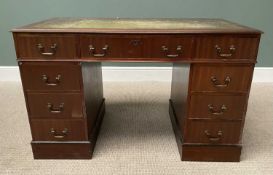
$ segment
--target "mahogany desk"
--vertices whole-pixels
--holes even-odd
[[[12,30],[18,60],[32,135],[33,140],[31,142],[34,158],[39,159],[57,158],[74,159],[91,158],[105,110],[105,105],[103,96],[101,62],[173,62],[172,84],[169,111],[180,154],[182,160],[199,161],[239,161],[241,152],[241,141],[253,71],[256,61],[260,39],[261,31],[223,20],[215,19],[91,19],[56,18],[21,27]]]

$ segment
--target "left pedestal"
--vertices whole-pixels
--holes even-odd
[[[97,137],[104,114],[105,108],[103,94],[102,80],[101,63],[95,63],[65,62],[57,61],[51,62],[19,61],[19,65],[29,119],[30,126],[33,139],[31,143],[34,157],[36,159],[90,159],[92,156]]]

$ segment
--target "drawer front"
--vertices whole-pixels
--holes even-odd
[[[27,93],[27,99],[29,111],[29,116],[32,118],[52,118],[56,119],[67,118],[82,118],[83,116],[83,107],[81,106],[84,106],[82,96],[80,93]]]
[[[82,57],[87,58],[95,58],[99,59],[108,58],[136,59],[151,58],[149,59],[156,58],[174,59],[185,58],[190,58],[192,49],[193,41],[194,40],[190,37],[162,36],[146,35],[147,36],[131,35],[124,36],[118,35],[94,35],[85,35],[81,37],[81,53]]]
[[[192,66],[192,85],[191,90],[194,91],[203,91],[226,92],[230,91],[243,92],[248,92],[250,87],[251,81],[252,80],[253,66],[251,65],[247,66],[239,65],[229,65],[223,64],[207,65],[201,65],[197,64]]]
[[[172,60],[179,59],[189,59],[192,57],[193,45],[194,41],[192,37],[190,36],[167,36],[169,37],[163,36],[159,36],[152,39],[151,38],[152,43],[151,52],[152,50],[151,57],[156,58],[168,58]]]
[[[149,41],[146,39],[140,36],[131,36],[111,35],[85,35],[80,38],[81,51],[81,56],[87,58],[98,58],[96,59],[105,58],[124,58],[122,59],[130,58],[134,58],[149,57],[149,48],[146,46],[149,45]]]
[[[198,59],[253,59],[255,60],[258,52],[259,38],[235,37],[224,36],[222,37],[201,37],[197,39],[196,53],[195,58]]]
[[[23,62],[20,66],[21,76],[24,87],[26,91],[37,90],[43,90],[47,91],[56,90],[62,90],[60,91],[67,90],[75,90],[79,91],[81,88],[81,81],[82,77],[81,72],[81,66],[77,63],[62,63],[58,62],[44,63],[27,62],[27,63]]]
[[[194,119],[217,119],[236,120],[240,120],[242,119],[244,115],[246,110],[245,106],[247,101],[247,99],[245,95],[220,95],[208,94],[202,95],[200,94],[196,94],[191,96],[190,105],[189,118]]]
[[[21,59],[50,59],[48,60],[55,59],[72,59],[76,58],[76,38],[74,35],[64,34],[60,35],[52,34],[18,34],[20,35],[16,35],[15,39],[16,47],[17,57]]]
[[[29,123],[31,124],[32,136],[34,141],[83,141],[89,139],[87,138],[86,127],[84,121],[78,120],[33,120]]]
[[[188,120],[186,126],[186,130],[184,136],[184,142],[187,143],[196,143],[217,144],[238,144],[240,140],[241,130],[241,122],[227,121],[229,122],[217,121],[196,121]]]

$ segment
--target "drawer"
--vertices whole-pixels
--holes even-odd
[[[179,59],[189,59],[192,57],[193,45],[194,41],[192,37],[190,36],[179,36],[172,35],[174,36],[167,36],[169,37],[163,36],[158,36],[151,39],[152,44],[151,48],[152,54],[151,52],[151,57],[156,58],[160,58]]]
[[[35,62],[23,62],[20,66],[21,75],[22,81],[24,88],[26,91],[37,90],[49,91],[54,90],[58,90],[62,91],[67,90],[77,90],[77,91],[81,90],[81,82],[82,78],[81,71],[81,66],[77,63],[67,63],[53,62],[49,63],[49,62],[45,63],[45,62],[41,63]]]
[[[241,130],[241,122],[235,121],[197,121],[187,120],[185,133],[184,136],[184,143],[196,143],[217,144],[238,144],[240,140]]]
[[[149,46],[149,40],[140,36],[131,35],[127,36],[121,35],[83,35],[80,40],[81,50],[81,56],[87,58],[95,58],[99,59],[102,58],[124,58],[122,59],[130,58],[134,58],[149,57],[150,52],[149,49],[148,44]]]
[[[218,37],[203,37],[197,38],[196,43],[197,44],[196,49],[196,53],[195,58],[198,59],[253,59],[255,60],[258,52],[259,38],[251,37],[240,37],[220,36]]]
[[[48,60],[57,59],[73,59],[77,57],[76,52],[76,38],[74,35],[66,34],[56,35],[58,34],[19,34],[15,36],[15,41],[17,57],[21,59],[50,59]]]
[[[32,118],[52,118],[56,119],[67,118],[83,118],[83,105],[84,107],[82,95],[79,93],[27,93],[27,99],[29,112],[29,116]]]
[[[192,91],[206,91],[225,92],[229,91],[240,92],[248,92],[249,90],[252,79],[253,69],[254,69],[252,65],[238,65],[220,64],[208,65],[194,64],[191,71],[192,75],[191,88]]]
[[[193,41],[192,37],[167,36],[157,35],[120,35],[83,35],[81,38],[81,53],[82,57],[87,58],[95,58],[99,59],[108,58],[136,59],[141,59],[145,58],[149,59],[156,58],[175,59],[184,58],[190,58],[192,49]]]
[[[216,119],[237,120],[242,120],[242,119],[245,114],[246,109],[247,97],[244,95],[229,95],[201,94],[194,94],[196,95],[191,95],[190,103],[189,118],[192,119]]]
[[[30,123],[31,127],[32,135],[34,141],[81,141],[88,140],[87,135],[87,130],[85,124],[85,122],[81,120],[32,120]]]

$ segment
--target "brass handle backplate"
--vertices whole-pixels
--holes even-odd
[[[57,75],[55,78],[55,82],[51,82],[49,81],[49,77],[48,76],[44,74],[43,76],[42,74],[42,79],[45,83],[47,86],[56,86],[60,83],[61,79],[61,75]]]
[[[224,88],[228,86],[231,81],[231,79],[228,75],[225,79],[224,82],[224,84],[220,84],[216,77],[215,76],[211,76],[211,82],[212,82],[214,87],[220,88]]]
[[[161,48],[163,52],[164,52],[167,57],[171,58],[175,58],[179,56],[179,54],[183,53],[182,52],[182,46],[180,45],[177,46],[176,50],[177,54],[169,54],[169,50],[168,47],[167,47],[163,45]]]
[[[223,57],[225,58],[230,57],[235,53],[236,49],[234,45],[231,45],[229,48],[229,53],[222,53],[222,49],[219,45],[215,45],[215,49],[218,56]]]
[[[55,55],[57,47],[57,44],[55,43],[52,45],[50,47],[51,52],[47,52],[46,53],[45,48],[40,42],[38,45],[37,43],[37,47],[38,49],[40,54],[43,55],[47,56],[51,56]]]
[[[209,103],[208,108],[211,114],[216,115],[223,115],[224,113],[227,109],[228,108],[224,105],[222,105],[220,109],[216,110],[214,106],[211,104],[210,105]]]
[[[49,111],[49,112],[54,113],[61,113],[63,111],[64,107],[64,103],[62,103],[58,106],[60,107],[53,107],[55,106],[51,103],[49,103],[48,102],[47,107]]]
[[[58,134],[55,130],[54,128],[51,128],[50,132],[53,136],[54,138],[59,139],[63,139],[66,135],[67,137],[68,129],[66,128],[64,128],[62,132],[61,130],[61,134]]]
[[[91,55],[95,57],[104,57],[106,55],[109,48],[109,47],[110,46],[106,45],[101,49],[103,53],[96,53],[96,49],[97,48],[93,47],[93,45],[89,45],[89,50]]]
[[[212,142],[216,143],[220,141],[222,137],[222,131],[218,131],[216,136],[211,135],[211,133],[207,130],[204,131],[205,134],[208,138],[210,142]]]

